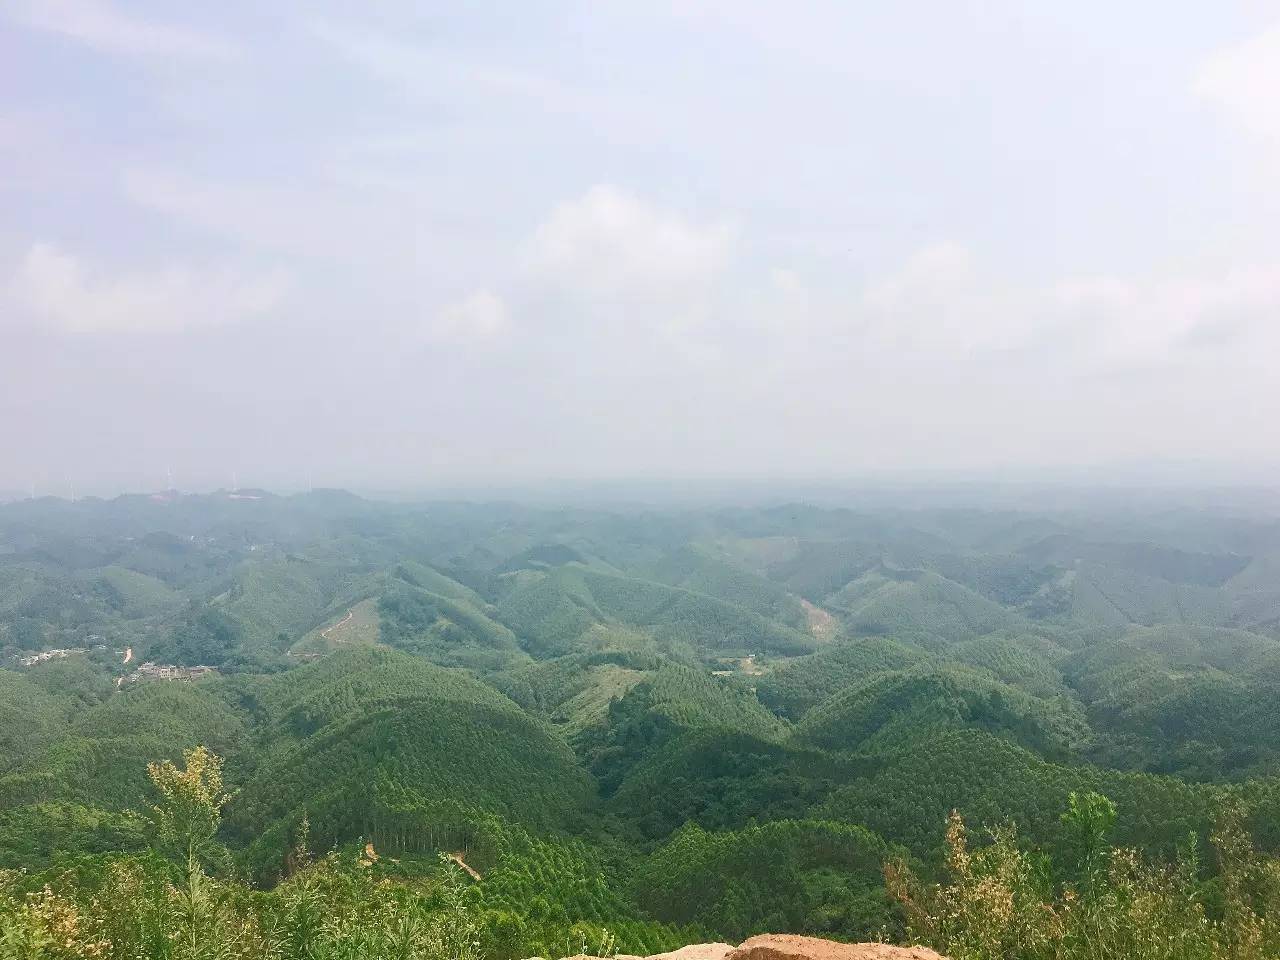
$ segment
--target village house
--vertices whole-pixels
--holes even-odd
[[[52,649],[29,655],[20,656],[18,660],[19,664],[25,667],[29,667],[44,662],[56,659],[63,659],[69,656],[72,651],[68,649],[62,649]]]
[[[150,662],[144,662],[126,678],[132,683],[145,680],[190,681],[215,674],[216,670],[212,666],[200,665],[187,667],[178,665],[158,664]]]

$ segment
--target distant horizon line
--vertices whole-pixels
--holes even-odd
[[[733,503],[736,496],[775,503],[856,499],[955,497],[963,501],[965,494],[985,499],[1004,496],[1014,499],[1029,495],[1060,495],[1107,498],[1143,493],[1179,498],[1201,495],[1273,499],[1280,507],[1280,469],[1269,476],[1156,475],[1111,469],[1103,476],[1084,467],[1076,471],[996,472],[927,470],[891,472],[836,478],[717,476],[540,479],[536,480],[453,480],[399,485],[361,484],[298,486],[287,483],[154,488],[122,487],[110,492],[40,491],[0,490],[0,505],[53,501],[68,504],[89,501],[105,503],[125,498],[216,497],[252,499],[256,494],[281,499],[325,493],[348,495],[371,503],[454,502],[487,503],[501,502],[560,503],[567,499],[574,502],[675,502],[693,500]]]

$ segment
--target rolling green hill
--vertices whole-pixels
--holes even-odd
[[[884,882],[885,861],[903,862],[934,891],[957,863],[941,853],[948,814],[957,809],[969,827],[974,870],[1013,848],[988,844],[987,828],[1012,823],[1038,891],[1077,891],[1081,809],[1108,820],[1102,794],[1117,806],[1113,832],[1095,843],[1132,845],[1114,864],[1151,863],[1151,877],[1186,879],[1191,913],[1218,923],[1232,868],[1213,845],[1242,822],[1254,879],[1269,876],[1280,841],[1280,590],[1274,582],[1280,525],[1266,514],[1012,507],[1006,509],[777,503],[716,507],[627,505],[564,508],[512,503],[377,503],[329,490],[297,497],[212,495],[0,505],[0,872],[0,940],[29,894],[71,897],[86,917],[168,917],[187,870],[146,816],[158,795],[147,764],[177,762],[201,746],[224,758],[226,805],[198,865],[234,930],[296,931],[338,924],[404,930],[464,915],[491,960],[597,951],[651,952],[778,927],[848,939],[904,934],[909,917]],[[440,854],[467,864],[454,902]],[[214,666],[194,680],[180,666]]]
[[[1009,739],[978,728],[941,730],[880,759],[873,773],[837,790],[819,809],[820,815],[864,825],[890,841],[902,843],[923,858],[940,849],[947,814],[958,809],[971,824],[993,826],[1011,820],[1027,839],[1055,846],[1063,842],[1061,815],[1071,791],[1096,790],[1115,800],[1121,815],[1116,828],[1121,841],[1170,854],[1192,833],[1206,838],[1222,796],[1216,789],[1188,784],[1176,778],[1117,772],[1084,766],[1067,766],[1050,763]]]
[[[46,751],[69,729],[66,702],[52,695],[22,675],[8,671],[0,671],[0,777]]]
[[[855,686],[872,675],[903,669],[930,660],[930,654],[913,645],[886,637],[868,637],[837,643],[810,656],[787,661],[760,679],[758,690],[760,700],[786,718],[799,719],[814,705],[843,690]]]
[[[895,749],[899,744],[910,744],[946,728],[978,728],[1006,736],[1045,755],[1067,758],[1085,747],[1090,736],[1083,710],[1069,698],[1043,699],[973,671],[953,667],[938,669],[922,667],[904,671],[876,674],[827,698],[809,711],[795,729],[798,740],[828,749],[870,752]]]
[[[568,653],[588,630],[596,625],[614,623],[645,632],[669,651],[719,655],[762,653],[793,654],[811,651],[816,645],[811,635],[714,597],[652,581],[601,574],[579,567],[565,567],[546,574],[531,574],[518,582],[498,606],[498,617],[523,639],[527,650],[538,658]]]
[[[826,605],[842,616],[852,632],[912,638],[933,648],[1001,630],[1015,630],[1026,626],[1021,617],[959,584],[928,571],[890,569],[882,566],[848,583],[826,599]]]
[[[657,562],[640,567],[640,572],[644,578],[722,600],[782,624],[801,630],[807,629],[807,619],[801,603],[782,586],[759,575],[721,560],[700,546],[691,544]]]

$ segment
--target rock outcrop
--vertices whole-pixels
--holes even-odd
[[[728,954],[725,960],[946,960],[941,955],[929,948],[917,946],[905,947],[879,943],[846,944],[812,937],[783,934],[766,934],[752,937]]]
[[[610,960],[948,960],[930,948],[918,946],[897,946],[880,943],[842,943],[813,937],[785,934],[762,934],[751,938],[736,947],[725,943],[690,944],[677,950],[644,958],[620,955]],[[609,959],[579,955],[562,960],[605,960]]]
[[[704,943],[687,945],[676,950],[665,953],[654,955],[644,960],[723,960],[727,955],[735,950],[735,946],[725,943]]]

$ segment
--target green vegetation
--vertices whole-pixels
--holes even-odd
[[[929,571],[895,569],[882,566],[850,582],[826,599],[827,606],[843,613],[852,629],[864,633],[912,638],[927,646],[934,647],[1004,629],[1021,627],[1021,617],[957,583]]]
[[[693,941],[783,930],[847,939],[914,936],[962,960],[1169,956],[1200,960],[1278,956],[1275,855],[1280,849],[1280,527],[1274,519],[893,509],[869,513],[812,506],[630,512],[461,504],[380,504],[334,493],[240,501],[216,497],[0,506],[0,957],[509,958],[595,952],[652,953]]]
[[[1119,957],[1149,960],[1259,960],[1280,955],[1280,934],[1272,920],[1280,904],[1280,860],[1257,854],[1232,810],[1226,811],[1211,839],[1218,873],[1212,885],[1201,881],[1203,866],[1195,844],[1189,841],[1173,862],[1153,861],[1136,849],[1111,847],[1107,836],[1116,816],[1115,804],[1101,794],[1071,794],[1061,821],[1073,841],[1066,859],[1055,862],[1020,846],[1013,826],[995,827],[986,846],[973,847],[961,816],[952,814],[946,831],[945,884],[932,886],[917,879],[910,867],[900,862],[886,865],[888,887],[902,904],[912,938],[934,945],[956,960],[1068,960]]]
[[[808,712],[796,729],[796,736],[819,747],[835,750],[856,748],[865,752],[897,751],[905,744],[915,744],[941,729],[959,727],[989,730],[1005,735],[1045,756],[1062,759],[1077,753],[1089,735],[1082,709],[1070,699],[1046,700],[964,668],[950,667],[936,670],[920,668],[907,671],[878,673],[835,694]]]
[[[758,691],[760,700],[784,717],[798,719],[816,704],[841,691],[877,674],[899,670],[927,661],[930,656],[920,649],[889,638],[872,637],[836,644],[813,655],[786,663],[762,678]]]
[[[680,830],[650,856],[635,878],[638,902],[656,915],[718,931],[734,941],[760,931],[803,929],[819,934],[834,935],[890,929],[896,920],[880,877],[883,864],[896,854],[879,837],[857,826],[806,820],[781,820],[736,831],[709,833],[692,824]]]

